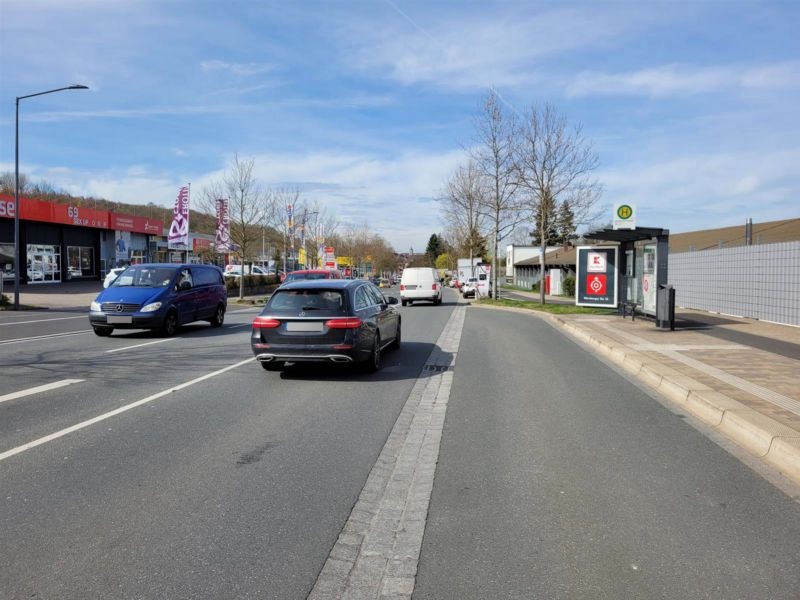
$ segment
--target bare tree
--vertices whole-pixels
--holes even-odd
[[[300,190],[296,188],[279,188],[273,192],[276,215],[276,227],[278,231],[282,235],[283,245],[283,270],[287,273],[287,253],[290,251],[296,266],[295,245],[295,240],[297,232],[298,217],[304,209],[303,201]],[[292,222],[290,227],[288,212],[290,204],[292,207]]]
[[[476,122],[476,138],[477,146],[472,153],[472,158],[488,192],[483,198],[482,211],[488,218],[492,231],[492,288],[496,298],[498,289],[498,249],[500,241],[513,232],[519,223],[526,219],[525,206],[519,193],[518,171],[515,163],[518,125],[515,116],[503,110],[498,94],[493,89],[485,100]]]
[[[225,199],[229,200],[230,224],[230,237],[243,268],[240,279],[239,298],[243,298],[244,290],[245,261],[250,258],[254,247],[261,236],[261,227],[270,213],[272,198],[270,193],[261,187],[253,173],[255,160],[251,158],[242,159],[236,153],[230,166],[217,181],[213,181],[204,188],[201,197],[201,204],[206,212],[213,214],[216,199]]]
[[[593,211],[602,191],[593,174],[600,161],[591,144],[583,135],[580,125],[569,128],[566,118],[549,105],[545,105],[541,108],[532,107],[527,116],[520,138],[517,154],[517,164],[520,184],[527,193],[529,202],[529,210],[535,217],[537,228],[537,238],[541,246],[540,257],[540,301],[545,303],[545,256],[548,240],[556,239],[560,223],[558,215],[565,202],[575,224],[587,223],[594,216]]]
[[[483,211],[488,191],[474,161],[470,159],[466,164],[457,168],[448,181],[444,192],[440,199],[443,217],[449,229],[444,236],[446,240],[469,255],[471,266],[475,254],[483,245],[484,232],[487,219]]]

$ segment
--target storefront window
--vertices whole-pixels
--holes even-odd
[[[68,254],[67,277],[69,279],[84,277],[91,277],[95,275],[94,268],[94,248],[90,247],[84,247],[70,246],[67,248]]]
[[[14,248],[14,244],[7,242],[0,242],[0,270],[3,280],[13,280],[15,275],[14,264],[15,266]]]
[[[131,250],[131,258],[130,260],[131,264],[141,264],[145,262],[144,257],[144,250]]]
[[[27,283],[40,283],[57,282],[61,280],[61,272],[60,270],[61,258],[60,246],[48,245],[39,245],[29,244],[27,247]]]

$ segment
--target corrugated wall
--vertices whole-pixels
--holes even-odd
[[[783,243],[726,248],[670,254],[668,281],[676,288],[676,302],[678,306],[747,317],[800,326],[800,241]]]

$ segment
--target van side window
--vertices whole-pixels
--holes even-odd
[[[184,282],[188,282],[191,286],[193,283],[191,271],[187,268],[185,268],[180,271],[180,273],[177,284],[179,288]]]

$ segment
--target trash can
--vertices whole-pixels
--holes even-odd
[[[661,284],[657,290],[656,309],[656,325],[660,328],[668,328],[674,332],[675,309],[675,288],[670,284]]]

